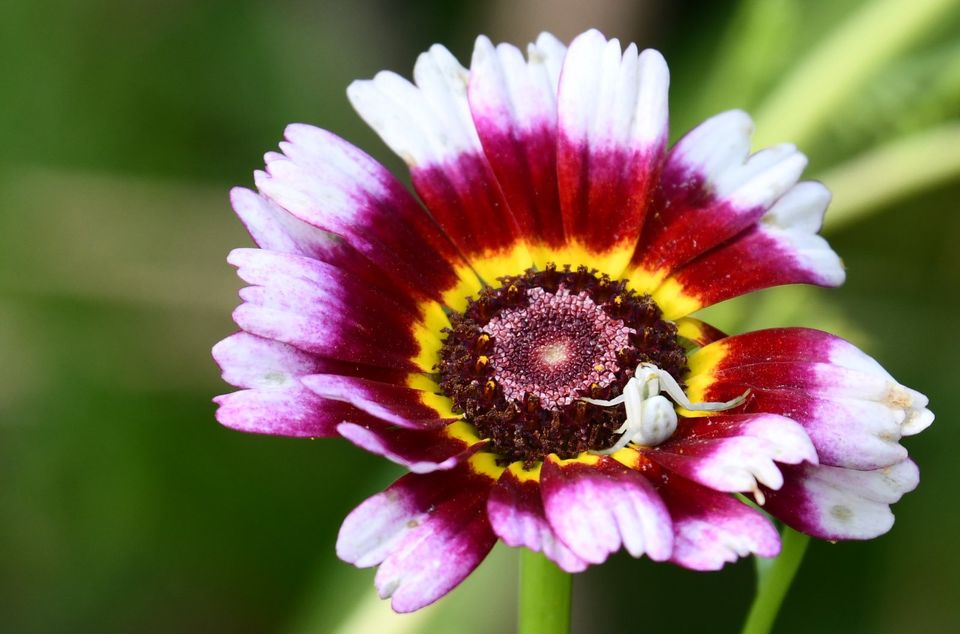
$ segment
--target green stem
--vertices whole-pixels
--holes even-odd
[[[757,559],[757,591],[745,624],[741,634],[766,634],[770,632],[785,596],[802,561],[810,538],[785,526],[782,535],[782,549],[778,557],[771,561]]]
[[[522,549],[520,555],[519,598],[519,634],[565,634],[569,633],[572,578],[540,553]]]

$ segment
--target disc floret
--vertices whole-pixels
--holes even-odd
[[[582,399],[607,400],[619,397],[641,363],[654,364],[678,380],[686,370],[686,358],[674,324],[663,319],[660,309],[650,297],[631,291],[623,280],[615,280],[585,267],[560,269],[550,264],[543,270],[501,278],[499,287],[484,288],[477,299],[471,299],[463,313],[453,315],[438,365],[441,387],[453,401],[455,408],[491,442],[491,449],[505,461],[536,462],[552,452],[565,459],[586,451],[602,450],[614,444],[623,422],[623,413]]]

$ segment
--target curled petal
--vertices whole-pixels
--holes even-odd
[[[318,395],[325,398],[348,403],[374,417],[391,424],[410,429],[426,429],[442,427],[460,418],[452,412],[449,399],[421,389],[379,382],[356,377],[328,374],[317,374],[304,377],[302,383]]]
[[[916,487],[919,481],[919,470],[911,460],[906,459],[893,465],[871,471],[861,471],[821,465],[802,465],[784,468],[785,483],[781,490],[767,493],[766,510],[795,529],[819,538],[830,540],[860,540],[874,538],[889,531],[895,520],[889,506]]]
[[[303,124],[294,124],[285,129],[286,141],[280,144],[284,154],[268,154],[266,171],[255,173],[256,184],[262,194],[304,223],[338,236],[377,267],[379,273],[395,287],[417,296],[426,295],[435,300],[441,300],[445,292],[455,287],[470,275],[453,246],[409,193],[383,166],[354,146],[327,131]]]
[[[661,178],[662,186],[652,206],[657,210],[643,232],[628,274],[634,286],[650,291],[670,320],[682,317],[698,309],[742,294],[777,285],[803,283],[837,287],[846,278],[839,258],[817,233],[830,198],[828,190],[818,182],[797,182],[807,159],[791,145],[774,146],[748,156],[751,122],[743,112],[733,111],[715,116],[687,135],[671,150]]]
[[[265,196],[244,188],[237,187],[231,190],[230,197],[233,208],[244,224],[258,246],[266,250],[309,257],[326,263],[345,271],[352,277],[371,287],[390,294],[399,301],[408,302],[420,293],[394,283],[389,275],[338,235],[318,228],[301,220]]]
[[[314,438],[335,436],[337,426],[342,420],[364,414],[349,405],[318,397],[305,387],[297,385],[282,389],[247,389],[215,397],[214,402],[219,406],[216,414],[217,420],[226,427],[244,432],[273,435]]]
[[[336,425],[346,418],[367,421],[370,417],[345,403],[323,399],[306,388],[301,381],[302,376],[340,366],[335,362],[315,357],[284,343],[241,332],[233,335],[218,343],[213,350],[214,357],[222,368],[224,380],[244,390],[216,397],[214,401],[218,404],[217,419],[224,426],[245,432],[304,437],[324,437],[336,435]],[[372,368],[354,368],[359,371],[377,371]]]
[[[742,394],[747,388],[751,391],[743,410],[749,412],[768,412],[788,416],[802,424],[816,447],[821,464],[871,470],[902,461],[907,452],[899,443],[901,436],[918,433],[934,420],[925,396],[898,383],[873,359],[845,340],[829,334],[809,329],[790,328],[759,331],[720,340],[701,349],[690,358],[691,373],[687,383],[695,400],[717,400]]]
[[[643,248],[637,251],[635,263],[645,270],[671,272],[736,235],[756,222],[798,179],[806,164],[806,158],[791,145],[777,146],[749,155],[752,122],[745,112],[734,110],[712,117],[687,134],[670,150],[661,178],[662,189],[656,202],[658,212],[646,228],[643,238]]]
[[[243,388],[281,388],[291,386],[297,383],[300,377],[320,371],[324,368],[324,360],[282,342],[264,338],[241,331],[217,343],[211,353],[223,371],[223,379],[230,384]]]
[[[311,258],[259,249],[235,249],[227,259],[238,268],[239,276],[253,286],[241,289],[240,296],[246,301],[234,311],[234,319],[241,328],[259,336],[284,342],[315,355],[352,362],[398,369],[431,371],[439,348],[439,327],[446,322],[438,303],[428,302],[416,307],[400,304],[391,297],[365,286],[342,270]]]

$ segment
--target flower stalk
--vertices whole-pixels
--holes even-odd
[[[780,554],[772,560],[757,559],[757,590],[741,634],[766,634],[770,632],[786,595],[803,559],[810,537],[785,526],[781,536],[782,546]]]
[[[525,549],[520,549],[519,597],[519,634],[567,634],[570,629],[570,621],[572,577],[547,559],[543,554]]]

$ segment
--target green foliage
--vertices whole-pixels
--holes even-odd
[[[934,127],[941,122],[960,117],[960,41],[952,39],[930,50],[923,50],[902,60],[897,61],[869,81],[826,122],[817,144],[818,158],[821,163],[846,156],[851,156],[900,136]]]

